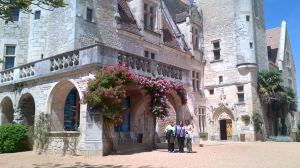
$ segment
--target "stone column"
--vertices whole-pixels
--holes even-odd
[[[84,157],[88,158],[89,157],[102,157],[103,155],[103,136],[102,138],[103,117],[101,113],[99,112],[87,112],[86,117],[86,132],[84,148]]]

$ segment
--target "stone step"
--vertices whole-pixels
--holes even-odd
[[[122,144],[120,145],[119,143],[118,148],[117,154],[130,154],[144,152],[151,151],[151,148],[145,145],[140,143],[135,143],[137,144]]]

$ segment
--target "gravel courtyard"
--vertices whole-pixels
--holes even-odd
[[[0,154],[0,167],[7,168],[32,168],[49,168],[64,167],[71,168],[75,167],[82,168],[88,168],[109,167],[113,168],[138,167],[175,167],[186,168],[184,167],[201,168],[211,167],[226,168],[238,168],[242,167],[257,168],[300,168],[300,143],[268,142],[239,143],[227,142],[204,142],[204,147],[193,146],[193,150],[197,153],[169,153],[165,150],[161,150],[127,155],[112,155],[101,158],[85,159],[82,157],[71,158],[67,157],[37,155],[33,152],[23,152],[11,154]]]

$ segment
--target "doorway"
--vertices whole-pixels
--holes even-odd
[[[220,136],[221,140],[232,140],[232,121],[231,119],[227,119],[225,120],[220,120]]]

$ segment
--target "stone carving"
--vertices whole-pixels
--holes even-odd
[[[8,71],[1,73],[2,77],[1,79],[1,83],[10,82],[8,81],[13,81],[13,77],[14,75],[13,70],[9,70],[11,71]]]
[[[218,120],[231,119],[230,117],[227,113],[223,112],[223,113],[219,115]]]
[[[151,68],[150,67],[151,61],[145,58],[130,56],[126,56],[121,54],[118,54],[118,62],[122,64],[126,62],[127,62],[128,66],[132,68],[130,69],[135,69],[150,73],[151,72]]]
[[[35,72],[34,65],[33,63],[32,65],[30,65],[23,67],[20,68],[20,76],[18,77],[23,78],[33,76],[34,76]]]
[[[158,75],[159,75],[167,76],[168,77],[182,80],[182,70],[178,68],[169,66],[165,66],[165,65],[158,64],[157,67],[157,71]]]
[[[51,64],[50,71],[53,71],[66,68],[71,67],[75,65],[78,65],[79,63],[79,54],[77,53],[72,54],[74,55],[63,56],[55,58],[51,60]]]

